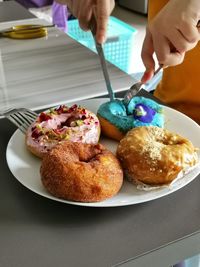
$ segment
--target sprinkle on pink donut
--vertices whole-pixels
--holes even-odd
[[[49,150],[58,143],[65,140],[90,144],[94,144],[98,143],[100,132],[100,126],[99,121],[96,115],[90,111],[80,106],[76,105],[69,107],[62,105],[57,108],[50,109],[46,112],[42,112],[37,118],[31,125],[28,129],[27,133],[26,144],[33,149],[38,151],[43,154]]]

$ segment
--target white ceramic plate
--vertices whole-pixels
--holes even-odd
[[[6,157],[7,155],[7,162],[10,169],[15,178],[26,187],[32,191],[40,195],[53,200],[75,205],[95,207],[106,207],[125,206],[145,202],[165,196],[180,189],[192,181],[200,172],[200,167],[198,166],[175,183],[172,186],[149,191],[143,191],[139,190],[132,184],[125,181],[119,193],[114,197],[104,201],[95,203],[83,203],[63,200],[52,196],[46,191],[41,182],[40,175],[40,167],[41,161],[30,153],[25,146],[24,136],[18,129],[13,135],[8,143]],[[195,147],[200,147],[200,143],[199,139],[200,133],[200,127],[191,119],[179,112],[167,107],[164,107],[164,112],[166,120],[166,124],[165,128],[180,134],[185,137],[191,140]],[[91,100],[86,100],[78,103],[96,113],[97,109],[101,103],[107,101],[107,99],[95,99]],[[100,142],[107,146],[111,150],[115,152],[118,143],[109,139],[102,138]]]

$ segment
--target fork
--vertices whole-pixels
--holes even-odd
[[[3,116],[13,123],[14,125],[18,127],[20,131],[24,134],[26,133],[28,128],[31,124],[36,118],[38,115],[38,114],[31,110],[26,108],[18,108],[16,109],[9,109],[2,113],[0,113],[0,116]]]
[[[124,97],[123,101],[125,105],[128,105],[130,101],[138,92],[142,87],[144,84],[144,83],[140,81],[141,82],[134,83],[126,93]],[[163,67],[161,64],[155,72],[154,71],[154,76],[152,77],[155,77]]]

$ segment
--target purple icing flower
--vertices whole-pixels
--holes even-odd
[[[157,112],[153,109],[144,104],[140,103],[138,104],[136,104],[133,114],[134,119],[138,119],[140,121],[145,123],[149,123],[152,122],[153,118],[156,113]]]

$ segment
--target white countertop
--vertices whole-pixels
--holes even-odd
[[[0,0],[0,22],[12,21],[16,21],[22,19],[27,19],[34,18],[35,16],[29,12],[28,12],[26,8],[21,5],[17,2],[12,0],[6,1]]]
[[[5,38],[0,38],[0,111],[14,107],[27,107],[36,110],[50,107],[51,106],[71,102],[75,102],[81,99],[86,99],[94,97],[106,95],[107,92],[98,56],[87,48],[78,43],[56,28],[48,28],[48,37],[29,40],[17,40]],[[134,83],[138,73],[142,73],[144,69],[141,59],[140,54],[145,31],[146,17],[116,6],[112,15],[124,21],[137,29],[137,33],[134,39],[131,55],[131,61],[134,65],[133,73],[131,77],[116,67],[109,63],[107,64],[112,86],[115,92],[125,91]],[[16,25],[29,23],[40,24],[47,24],[47,22],[38,18],[33,19],[27,19],[0,23],[0,30]]]
[[[64,33],[55,28],[49,28],[49,32],[48,37],[28,40],[17,40],[5,38],[0,38],[0,110],[12,107],[20,107],[24,106],[34,109],[40,109],[55,105],[103,95],[107,93],[105,84],[99,61],[98,56],[69,37]],[[110,64],[108,64],[108,69],[113,87],[115,92],[127,90],[134,81],[134,79]],[[0,23],[0,30],[17,24],[15,22],[7,22],[5,23]],[[46,23],[38,19],[29,19],[28,23]],[[18,24],[26,24],[28,20],[17,21]]]
[[[141,14],[127,9],[117,5],[117,2],[111,16],[112,16],[124,22],[132,27],[137,30],[137,34],[135,35],[134,40],[131,41],[131,50],[128,54],[130,55],[129,62],[126,63],[130,65],[129,67],[128,65],[125,71],[128,70],[127,73],[142,73],[144,70],[144,66],[141,59],[141,55],[140,57],[143,42],[145,35],[147,20],[147,15]],[[45,8],[31,8],[29,9],[33,14],[37,16],[41,19],[45,19],[50,23],[52,22],[51,11],[51,7],[49,6]],[[130,50],[130,48],[125,46],[123,47],[120,44],[120,48],[122,52],[123,52],[121,48],[127,48]],[[82,33],[82,38],[85,34],[83,31]],[[78,30],[74,31],[78,33]],[[70,20],[69,23],[71,22]]]

